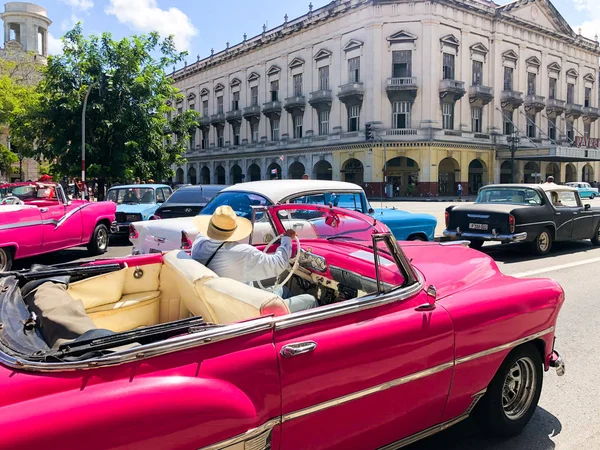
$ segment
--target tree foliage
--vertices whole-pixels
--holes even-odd
[[[12,152],[4,145],[0,144],[0,173],[5,174],[13,172],[13,164],[18,163],[18,158],[16,154]]]
[[[183,58],[186,54],[176,53],[172,37],[162,40],[157,33],[116,40],[108,33],[86,39],[79,24],[63,37],[63,54],[49,58],[44,78],[38,85],[40,101],[35,108],[30,108],[21,120],[26,125],[17,131],[23,141],[35,142],[36,152],[53,162],[55,171],[64,174],[78,175],[81,165],[81,116],[84,97],[91,86],[86,113],[86,165],[90,176],[111,180],[124,180],[133,176],[145,179],[165,179],[172,175],[171,165],[180,161],[189,141],[189,131],[198,125],[196,112],[188,111],[168,121],[167,116],[174,109],[166,103],[181,96],[164,72]]]

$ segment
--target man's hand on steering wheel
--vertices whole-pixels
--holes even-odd
[[[295,239],[296,237],[296,233],[294,229],[289,229],[285,231],[284,236],[290,237],[291,239]]]

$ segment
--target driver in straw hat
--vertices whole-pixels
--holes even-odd
[[[276,277],[285,271],[289,266],[292,250],[292,240],[295,236],[295,230],[287,230],[281,240],[281,244],[274,254],[266,254],[251,245],[238,243],[249,236],[252,232],[252,224],[249,220],[237,216],[230,206],[219,206],[211,216],[205,215],[195,216],[194,225],[200,232],[192,247],[192,258],[209,268],[221,277],[229,278],[252,285],[252,282]],[[288,288],[284,286],[274,292],[284,299],[291,312],[296,312],[316,307],[317,303],[314,297],[309,294],[304,294],[292,296]]]

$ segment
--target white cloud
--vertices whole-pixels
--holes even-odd
[[[159,8],[156,0],[110,0],[109,4],[105,10],[106,14],[114,15],[120,23],[126,24],[132,29],[137,32],[147,33],[153,31],[157,31],[163,38],[174,34],[176,47],[180,52],[189,48],[191,39],[198,33],[188,16],[179,9],[172,7],[166,10]]]
[[[593,40],[596,35],[600,35],[600,3],[596,0],[573,0],[576,9],[585,13],[588,19],[578,26],[573,29],[577,32],[581,28],[582,35]]]
[[[62,53],[62,44],[63,44],[60,38],[57,38],[50,33],[48,33],[48,53],[51,55],[56,55]]]
[[[62,21],[60,26],[62,31],[65,32],[69,31],[80,21],[83,25],[84,19],[74,14],[71,14],[70,18],[66,19]]]
[[[85,11],[92,9],[94,5],[93,0],[62,0],[60,1],[68,5],[72,8],[76,10],[80,10]]]

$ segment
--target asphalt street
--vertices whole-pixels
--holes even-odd
[[[600,315],[598,311],[600,303],[600,248],[593,247],[588,240],[574,243],[556,244],[550,256],[544,258],[532,257],[519,246],[509,245],[486,245],[483,251],[495,259],[504,274],[520,277],[548,277],[557,280],[565,290],[566,300],[558,321],[556,347],[566,361],[566,375],[560,378],[552,370],[545,375],[543,391],[538,409],[531,422],[521,435],[508,440],[493,439],[482,436],[477,428],[468,420],[446,431],[406,448],[413,450],[447,449],[474,450],[501,450],[600,449],[600,373]],[[77,248],[30,260],[20,261],[14,269],[27,267],[33,263],[52,264],[83,259],[87,258],[86,248]],[[427,212],[435,214],[443,228],[443,210],[451,203],[389,203],[388,205],[414,212]],[[129,255],[131,245],[125,240],[112,241],[108,257]],[[600,206],[600,198],[593,202]]]

